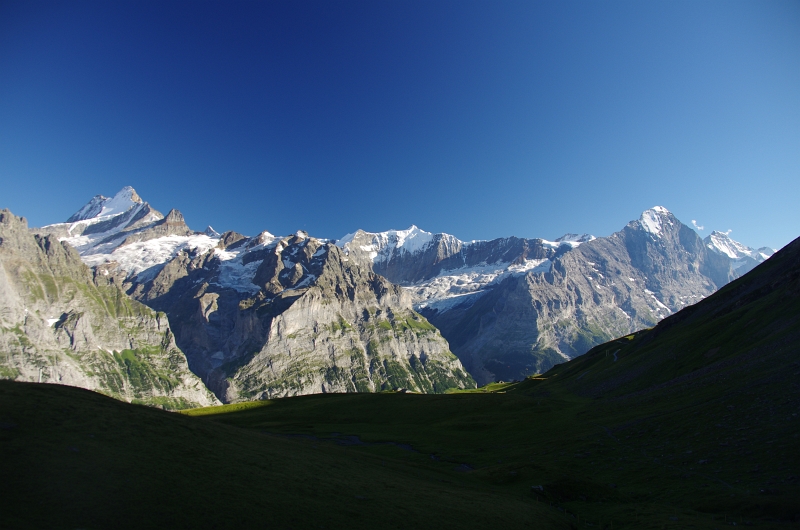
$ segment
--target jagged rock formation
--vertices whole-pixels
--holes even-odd
[[[82,263],[76,251],[53,236],[32,235],[25,220],[3,209],[0,213],[0,376],[11,379],[60,383],[96,390],[121,399],[172,408],[212,405],[218,402],[189,369],[184,355],[176,345],[165,314],[157,313],[128,297],[102,275],[96,275]],[[85,209],[90,212],[103,206],[96,197]]]
[[[359,262],[348,258],[337,246],[302,232],[280,239],[265,231],[252,238],[231,231],[220,235],[210,227],[203,234],[190,231],[178,211],[133,227],[117,218],[133,219],[146,204],[128,187],[111,199],[95,199],[76,214],[74,224],[44,226],[40,231],[81,235],[63,239],[79,249],[85,261],[136,299],[168,315],[179,346],[187,355],[189,365],[224,402],[320,392],[375,391],[402,388],[420,392],[436,392],[475,385],[438,331],[413,309],[409,294]],[[87,239],[87,228],[75,223],[106,227],[106,232],[93,231]],[[110,202],[128,206],[128,210],[102,210]],[[96,211],[100,217],[86,218]]]
[[[450,347],[479,383],[520,378],[582,354],[600,342],[650,326],[678,310],[705,297],[771,254],[770,249],[752,250],[716,232],[704,241],[665,209],[657,206],[606,239],[571,233],[552,241],[511,237],[487,241],[463,242],[448,234],[430,234],[416,227],[373,234],[358,230],[334,244],[301,233],[280,239],[265,231],[252,238],[235,232],[191,231],[177,210],[162,217],[128,187],[110,199],[98,196],[72,217],[72,222],[42,228],[43,233],[55,233],[79,250],[86,264],[137,299],[168,314],[180,347],[186,352],[190,366],[225,401],[324,391],[376,390],[401,386],[421,391],[439,391],[446,385],[463,386],[472,383],[450,356]],[[403,375],[392,378],[383,360],[395,359]],[[442,331],[422,338],[421,331],[429,322]]]
[[[411,297],[399,287],[345,257],[338,247],[300,233],[293,236],[263,240],[225,236],[219,242],[227,251],[212,250],[197,254],[184,252],[169,262],[152,280],[136,286],[132,294],[154,308],[167,312],[195,373],[199,373],[221,399],[228,401],[323,392],[365,392],[401,388],[424,392],[441,392],[449,388],[475,386],[438,331],[412,309]],[[234,276],[249,270],[252,275]]]
[[[730,238],[727,232],[714,231],[703,240],[708,248],[717,253],[728,257],[733,261],[732,266],[737,277],[742,276],[773,255],[776,251],[767,247],[762,247],[758,249],[754,249],[746,246]]]
[[[356,259],[372,261],[374,270],[406,287],[414,296],[417,309],[439,328],[468,371],[481,384],[496,380],[516,380],[582,354],[598,343],[653,325],[673,312],[704,298],[739,275],[730,257],[707,247],[697,234],[662,207],[654,207],[620,231],[606,238],[568,234],[554,242],[538,239],[507,238],[490,241],[463,243],[446,234],[429,234],[414,227],[406,231],[371,234],[360,231],[346,237],[338,243]]]

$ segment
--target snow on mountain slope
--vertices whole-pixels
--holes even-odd
[[[708,248],[722,254],[726,255],[732,259],[740,259],[744,257],[748,257],[762,261],[772,255],[775,251],[766,247],[757,250],[746,246],[734,240],[725,232],[714,231],[703,240]]]
[[[119,191],[114,197],[110,198],[100,195],[95,196],[92,200],[70,217],[66,223],[75,223],[75,222],[106,217],[126,212],[132,207],[143,202],[132,187],[126,186]]]
[[[661,206],[656,206],[644,211],[641,215],[639,220],[631,222],[630,225],[637,224],[643,229],[655,237],[660,237],[662,230],[665,225],[674,226],[674,217],[670,211]]]
[[[369,237],[369,243],[359,245],[359,249],[368,253],[373,262],[378,261],[388,261],[393,254],[401,252],[414,253],[427,247],[434,240],[434,234],[420,229],[414,225],[405,230],[389,230],[384,232],[374,233],[365,232],[361,230],[344,236],[336,244],[347,251],[358,235]],[[454,237],[447,234],[441,235],[448,237]]]
[[[726,256],[732,260],[732,266],[738,275],[740,276],[751,270],[757,265],[772,256],[776,251],[767,247],[756,249],[746,246],[734,240],[725,232],[714,231],[703,240],[706,246],[715,253]]]
[[[214,248],[218,244],[218,239],[214,239],[204,234],[199,234],[188,236],[172,235],[135,243],[110,249],[110,252],[101,252],[87,253],[100,250],[96,248],[91,248],[85,253],[81,254],[83,260],[88,266],[93,267],[106,263],[116,263],[119,269],[125,272],[126,277],[138,276],[138,282],[148,281],[158,270],[160,266],[176,256],[181,250],[190,250],[202,253]],[[69,238],[65,240],[72,245]]]
[[[467,295],[480,295],[485,293],[485,289],[498,283],[509,276],[530,273],[543,273],[549,271],[552,264],[549,259],[533,260],[524,260],[520,263],[503,263],[487,264],[451,270],[442,273],[437,277],[404,287],[411,292],[417,308],[420,309],[428,307],[440,310],[468,302],[472,303],[478,298],[460,299]]]
[[[219,274],[215,285],[254,295],[259,289],[252,281],[264,257],[253,257],[271,245],[277,244],[276,237],[265,230],[253,238],[231,232],[220,234],[209,226],[204,232],[195,232],[188,229],[179,213],[172,211],[166,218],[141,199],[133,188],[127,186],[110,199],[99,194],[72,216],[68,222],[44,226],[38,231],[57,234],[61,240],[77,249],[84,263],[92,267],[101,267],[105,275],[109,270],[122,275],[123,281],[141,283],[149,281],[171,260],[184,251],[196,256],[213,250],[213,256],[219,260]]]
[[[591,235],[566,234],[555,241],[539,239],[501,238],[490,241],[477,240],[464,242],[449,234],[432,234],[412,225],[409,229],[371,233],[360,230],[345,236],[336,243],[352,258],[369,260],[376,271],[410,291],[417,309],[449,306],[473,302],[490,287],[512,275],[547,272],[550,267],[550,258],[594,239]],[[392,269],[408,267],[419,269],[422,279],[407,281],[392,274]]]
[[[596,237],[590,234],[584,234],[580,235],[571,233],[567,233],[560,237],[554,241],[561,243],[565,242],[572,243],[578,243],[578,244],[590,241],[596,239]]]
[[[100,244],[105,243],[114,235],[153,223],[164,218],[161,213],[151,208],[149,204],[143,201],[131,186],[126,186],[110,199],[98,194],[68,219],[65,223],[59,223],[42,227],[40,231],[55,234],[83,253]]]

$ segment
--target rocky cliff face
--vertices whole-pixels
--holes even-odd
[[[374,234],[358,230],[334,244],[300,233],[279,239],[265,231],[252,238],[231,231],[221,235],[209,227],[204,233],[192,232],[176,210],[163,217],[128,187],[112,198],[97,196],[66,223],[41,228],[74,246],[94,271],[150,307],[168,314],[178,344],[186,354],[191,367],[222,400],[233,401],[271,396],[334,391],[368,391],[402,387],[425,392],[472,385],[472,381],[450,352],[451,348],[480,384],[499,379],[517,379],[581,354],[600,342],[650,326],[670,314],[705,297],[769,254],[769,249],[751,250],[717,232],[704,241],[665,209],[657,206],[606,239],[572,233],[554,240],[514,238],[465,242],[447,234],[431,234],[416,227]]]
[[[201,234],[188,229],[180,212],[173,210],[165,218],[150,208],[130,187],[111,198],[97,197],[72,217],[72,222],[44,227],[39,232],[56,234],[78,249],[86,263],[94,266],[95,272],[150,307],[167,314],[178,344],[186,354],[191,368],[225,402],[321,392],[375,391],[402,388],[422,392],[436,392],[475,385],[440,333],[413,309],[410,294],[370,270],[370,266],[350,258],[334,245],[301,233],[279,239],[265,231],[252,238],[231,231],[221,235],[210,228]]]
[[[166,311],[176,330],[178,342],[187,354],[192,367],[221,399],[228,402],[269,397],[325,392],[366,392],[402,388],[422,392],[441,392],[448,388],[475,386],[439,332],[413,309],[409,294],[375,273],[348,259],[336,246],[301,233],[281,239],[263,235],[252,239],[229,233],[223,234],[218,248],[201,253],[184,252],[168,263],[151,281],[133,286],[132,294],[154,308]]]
[[[6,378],[67,384],[96,390],[121,399],[172,408],[212,405],[218,402],[188,367],[184,355],[176,345],[166,315],[157,313],[130,298],[102,275],[96,276],[82,262],[76,251],[53,236],[35,236],[29,232],[25,220],[4,210],[0,212],[0,374]]]
[[[359,259],[373,261],[373,269],[402,284],[414,297],[418,310],[440,329],[461,361],[480,385],[495,380],[512,380],[549,369],[552,365],[582,354],[598,343],[650,326],[679,309],[704,298],[737,276],[730,258],[708,248],[696,233],[665,209],[658,207],[647,211],[621,231],[603,239],[570,234],[555,241],[510,238],[481,242],[461,243],[449,236],[429,234],[424,244],[407,249],[402,237],[393,240],[383,235],[358,232],[339,243]],[[417,271],[413,276],[397,271]]]

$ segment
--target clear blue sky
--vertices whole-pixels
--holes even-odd
[[[664,205],[688,225],[693,218],[708,231],[732,229],[731,236],[747,245],[780,247],[800,235],[800,1],[667,1],[464,1],[173,1],[28,2],[0,1],[0,205],[28,218],[32,226],[62,221],[96,194],[109,195],[130,184],[158,210],[181,209],[191,227],[283,234],[304,228],[317,237],[337,238],[358,228],[376,231],[417,225],[429,231],[447,232],[468,240],[509,236],[554,238],[568,231],[610,235],[651,205]]]

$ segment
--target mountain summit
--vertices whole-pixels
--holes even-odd
[[[66,222],[69,223],[97,218],[110,216],[126,212],[135,206],[143,202],[134,189],[130,186],[126,186],[119,191],[112,199],[101,195],[94,196],[88,203],[69,218]]]
[[[734,240],[725,232],[713,231],[710,235],[705,238],[704,242],[708,248],[715,252],[726,256],[733,260],[733,266],[738,276],[743,275],[773,255],[776,251],[767,247],[762,247],[756,250],[746,246]]]

